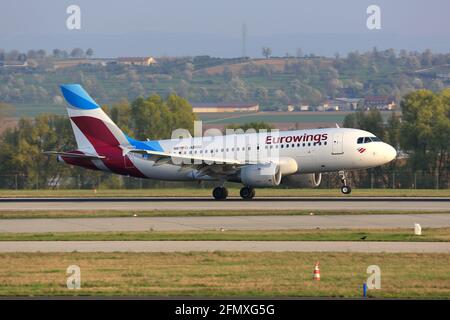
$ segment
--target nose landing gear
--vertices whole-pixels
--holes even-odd
[[[344,171],[339,171],[339,175],[341,179],[342,186],[341,188],[341,192],[344,194],[350,194],[352,190],[351,187],[347,185],[347,181],[346,176]]]

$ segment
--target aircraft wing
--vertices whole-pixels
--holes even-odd
[[[96,155],[83,153],[67,152],[49,151],[45,151],[42,153],[49,155],[53,155],[71,158],[85,159],[88,160],[97,160],[104,159],[107,157]]]

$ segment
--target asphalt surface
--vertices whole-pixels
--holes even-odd
[[[262,230],[317,229],[368,228],[414,228],[414,223],[418,223],[424,228],[450,227],[450,214],[433,214],[381,214],[359,215],[311,215],[249,216],[222,216],[190,217],[136,217],[82,218],[26,219],[0,219],[0,232],[23,233],[68,232],[105,232],[148,231],[152,230],[159,231],[215,230],[223,229],[228,230]]]
[[[0,199],[0,211],[55,210],[77,210],[81,211],[92,210],[132,210],[136,211],[161,210],[263,210],[296,210],[300,209],[315,210],[379,210],[430,211],[450,211],[450,198],[444,197],[440,198],[428,197],[415,198],[411,197],[379,197],[375,198],[365,197],[322,197],[312,198],[284,197],[280,198],[272,197],[261,198],[245,201],[238,198],[231,198],[225,201],[217,201],[210,198],[6,198]]]
[[[218,241],[58,241],[11,241],[9,242],[0,242],[0,252],[71,252],[75,251],[80,252],[171,252],[216,251],[279,252],[352,252],[375,253],[406,253],[410,252],[417,253],[450,253],[450,243],[446,242],[353,242],[331,241]]]

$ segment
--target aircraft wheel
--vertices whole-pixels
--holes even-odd
[[[228,189],[224,187],[217,187],[213,189],[213,196],[215,199],[216,200],[225,200],[227,198],[228,194]]]
[[[245,200],[251,200],[255,195],[255,189],[250,187],[242,187],[240,191],[240,196]]]
[[[351,188],[350,186],[345,185],[341,187],[341,192],[344,194],[350,194],[352,189]]]

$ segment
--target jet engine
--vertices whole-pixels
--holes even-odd
[[[255,164],[246,166],[241,169],[240,175],[241,181],[244,185],[254,187],[269,187],[278,186],[281,181],[281,174],[280,165],[273,163],[269,163],[265,164]]]
[[[309,174],[295,174],[283,177],[282,182],[282,184],[290,187],[303,188],[312,188],[317,187],[320,185],[322,176],[321,173],[313,173]]]

